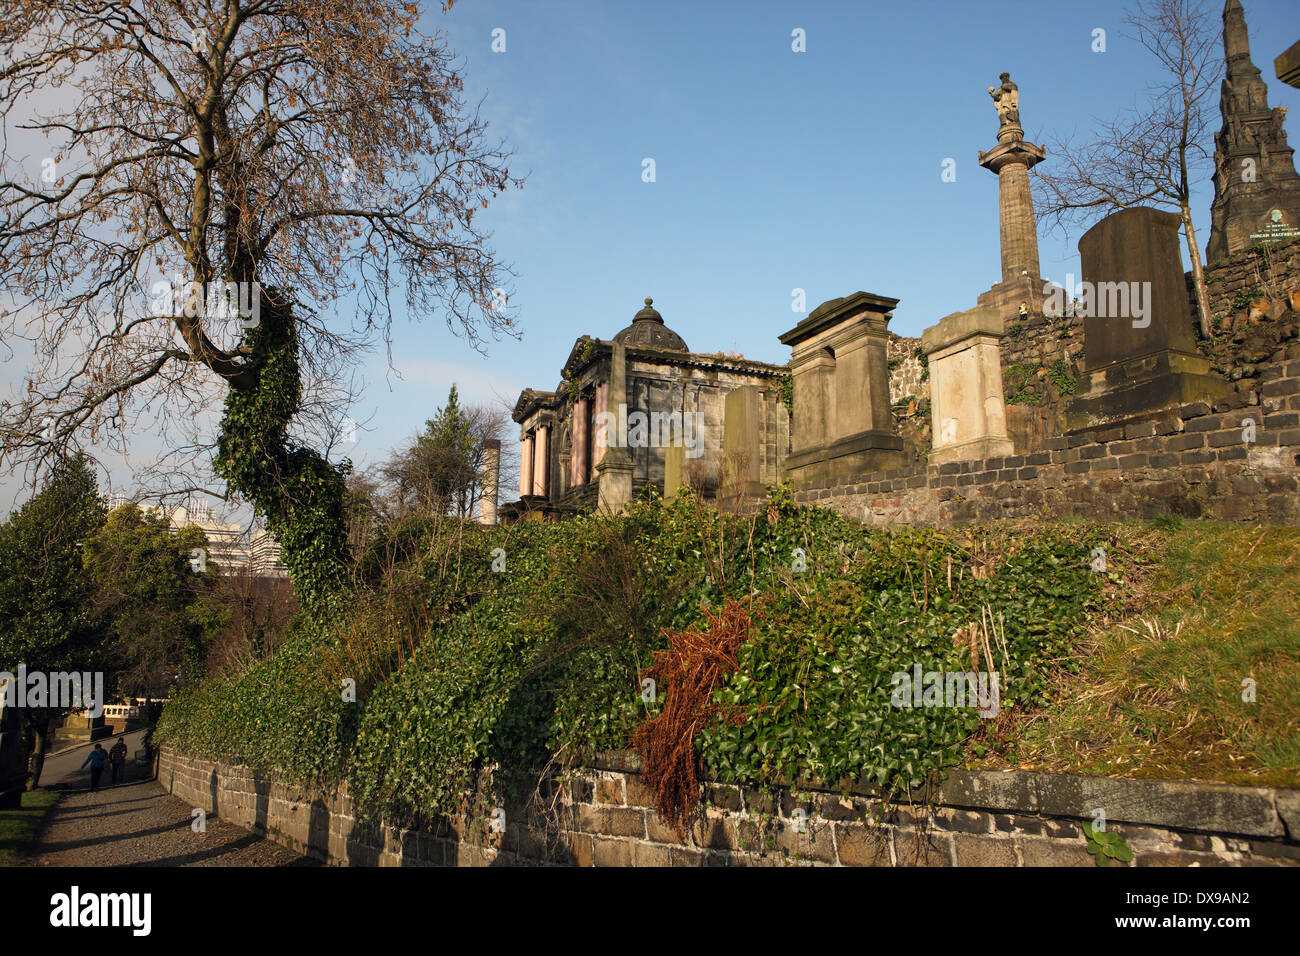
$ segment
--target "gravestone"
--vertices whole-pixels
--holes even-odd
[[[903,441],[895,429],[889,403],[889,377],[887,347],[887,321],[899,300],[860,292],[824,303],[779,340],[792,348],[793,414],[791,425],[791,452],[785,461],[786,473],[796,482],[813,482],[899,467],[904,463]]]
[[[763,403],[759,389],[754,386],[746,386],[728,393],[724,402],[723,474],[720,495],[727,498],[761,496],[765,494],[765,487],[762,481],[762,466]]]
[[[991,308],[978,308],[948,316],[922,334],[922,345],[929,367],[933,442],[929,463],[940,464],[960,460],[976,460],[1013,454],[1013,444],[1007,436],[999,341],[1003,323],[998,311]]]
[[[1212,372],[1209,361],[1197,350],[1192,316],[1179,250],[1179,215],[1142,206],[1115,212],[1092,227],[1078,242],[1083,276],[1084,364],[1079,391],[1066,412],[1067,431],[1074,432],[1151,418],[1185,403],[1220,398],[1228,392],[1228,383]]]

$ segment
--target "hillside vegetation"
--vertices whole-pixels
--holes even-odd
[[[1284,783],[1296,779],[1297,632],[1295,623],[1297,531],[1193,525],[1140,526],[1066,522],[1032,528],[870,529],[821,509],[797,508],[777,492],[764,512],[746,518],[723,514],[688,497],[639,504],[625,516],[480,528],[445,518],[404,521],[362,561],[369,581],[345,612],[324,624],[299,620],[276,655],[180,694],[164,712],[157,739],[191,755],[244,763],[308,785],[347,780],[363,816],[416,826],[463,807],[486,768],[514,800],[532,791],[543,768],[576,764],[593,751],[636,745],[651,757],[647,778],[673,816],[688,811],[694,771],[759,785],[801,780],[870,780],[893,792],[916,790],[946,766],[976,763]],[[974,672],[999,674],[998,715],[985,719],[971,706],[896,707],[898,673]],[[1241,702],[1241,680],[1257,680],[1257,703]],[[1105,550],[1105,571],[1095,570],[1097,549]]]

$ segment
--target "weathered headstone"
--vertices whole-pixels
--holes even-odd
[[[994,309],[977,308],[948,316],[922,334],[922,347],[927,357],[930,381],[933,446],[929,460],[933,464],[1010,455],[1014,446],[1007,435],[999,342],[1002,331],[1002,319]]]
[[[1180,216],[1144,206],[1117,211],[1091,228],[1079,241],[1083,281],[1085,360],[1081,387],[1067,413],[1067,429],[1077,431],[1151,417],[1182,404],[1221,397],[1229,390],[1226,381],[1211,372],[1210,362],[1197,351],[1187,288],[1179,252]]]
[[[796,482],[815,481],[899,467],[904,459],[902,438],[895,431],[889,403],[889,378],[887,348],[888,318],[899,300],[860,292],[824,303],[779,340],[792,348],[793,414],[791,425],[791,453],[784,463],[787,474]]]
[[[680,445],[670,445],[664,448],[665,464],[664,495],[665,499],[672,499],[686,482],[685,473],[685,446]]]
[[[726,396],[724,406],[723,472],[720,494],[724,497],[744,497],[761,496],[766,492],[762,479],[761,445],[763,430],[763,403],[759,389],[754,386],[746,386],[735,390]]]

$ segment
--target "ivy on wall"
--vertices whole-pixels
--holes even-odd
[[[891,697],[898,672],[998,670],[1002,714],[1035,704],[1053,667],[1099,607],[1100,583],[1088,567],[1088,551],[1105,533],[1081,525],[1037,531],[870,529],[823,509],[800,508],[778,494],[763,513],[747,517],[722,514],[683,494],[672,500],[639,503],[623,516],[484,528],[434,521],[396,579],[423,607],[405,630],[379,612],[383,591],[358,596],[328,621],[304,619],[281,652],[247,671],[182,693],[165,710],[157,737],[187,755],[245,763],[302,783],[347,780],[362,816],[417,826],[466,807],[486,768],[495,766],[492,801],[529,794],[546,764],[577,764],[592,751],[628,747],[638,728],[659,714],[674,687],[646,683],[670,633],[698,626],[730,600],[762,603],[751,637],[736,653],[738,666],[713,696],[720,713],[743,719],[714,721],[699,734],[696,758],[702,771],[758,786],[794,779],[870,779],[895,790],[911,788],[980,745],[991,724],[969,707],[897,707]],[[966,629],[977,620],[996,620],[991,656],[974,660]]]

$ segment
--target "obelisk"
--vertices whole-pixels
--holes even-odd
[[[1028,170],[1046,157],[1041,147],[1025,141],[1019,117],[1018,87],[1005,72],[1000,75],[1000,86],[987,88],[999,115],[998,145],[989,151],[979,153],[979,164],[999,177],[1000,229],[1002,279],[992,289],[979,297],[979,305],[996,308],[1001,314],[1014,314],[1022,301],[1036,312],[1043,297],[1034,211]]]
[[[606,450],[596,469],[599,474],[598,495],[598,509],[602,514],[611,515],[619,513],[631,501],[633,484],[632,479],[634,466],[630,452],[621,441],[610,439],[621,433],[627,426],[616,427],[613,436],[607,423],[605,434]],[[607,422],[612,418],[620,422],[627,409],[626,347],[623,343],[615,339],[612,344],[610,367]]]
[[[1267,86],[1259,70],[1252,62],[1244,12],[1239,0],[1227,0],[1223,13],[1223,37],[1227,72],[1221,86],[1220,108],[1223,124],[1215,139],[1215,192],[1211,210],[1211,230],[1206,252],[1207,264],[1214,265],[1245,249],[1266,242],[1288,241],[1300,236],[1300,180],[1283,126],[1285,109],[1268,107]]]

